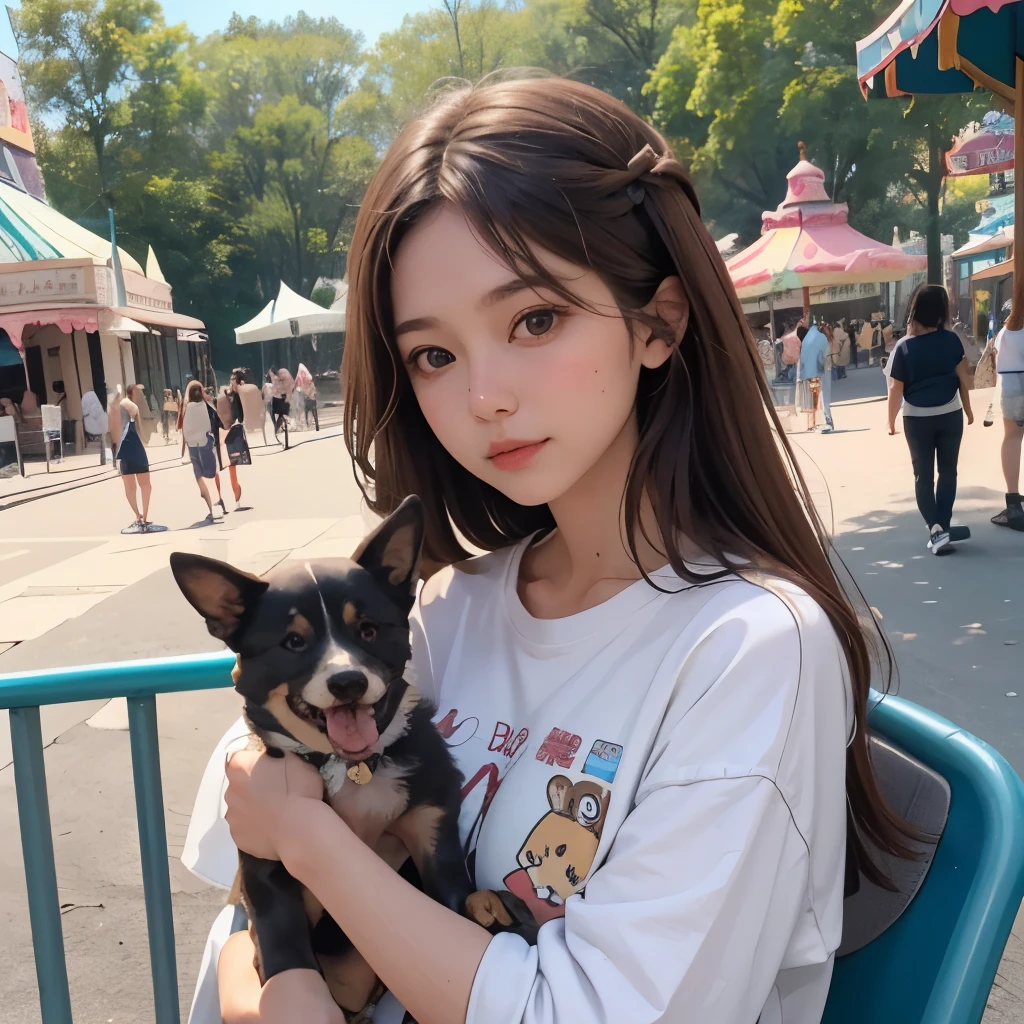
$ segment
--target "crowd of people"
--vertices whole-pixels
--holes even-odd
[[[170,391],[165,391],[162,412],[165,440],[173,428],[181,437],[182,458],[189,457],[199,492],[207,508],[206,523],[216,522],[214,504],[218,505],[224,516],[229,511],[223,495],[220,475],[225,469],[222,448],[227,454],[227,467],[236,511],[244,510],[238,467],[252,464],[247,434],[262,431],[265,413],[261,389],[248,380],[249,370],[239,367],[232,371],[230,382],[215,396],[198,380],[189,381],[184,397],[170,398]],[[126,497],[136,518],[122,533],[145,533],[165,530],[149,517],[152,489],[145,422],[142,410],[147,408],[144,385],[131,384],[123,398],[116,391],[110,398],[107,411],[107,429],[114,459],[118,462]],[[216,491],[216,502],[211,487]]]
[[[194,379],[187,384],[184,395],[165,388],[159,418],[165,442],[170,444],[172,431],[180,435],[182,458],[189,458],[199,491],[207,509],[206,523],[215,523],[219,506],[221,516],[229,513],[219,476],[225,469],[224,453],[236,512],[244,509],[237,467],[252,464],[248,437],[261,435],[266,444],[266,421],[271,420],[275,439],[284,431],[286,448],[288,430],[300,430],[312,425],[319,429],[316,386],[310,371],[301,362],[294,377],[286,367],[267,372],[262,387],[252,381],[249,368],[234,368],[228,385],[216,392]],[[122,396],[119,389],[109,397],[105,421],[101,421],[102,408],[92,392],[82,398],[86,432],[93,434],[106,432],[114,460],[118,463],[126,496],[135,518],[121,533],[155,532],[166,529],[151,522],[149,512],[152,490],[147,449],[156,424],[142,384],[132,384]]]

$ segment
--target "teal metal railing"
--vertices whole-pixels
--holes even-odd
[[[157,725],[156,694],[230,687],[234,655],[216,654],[97,665],[0,676],[0,709],[9,709],[16,791],[36,970],[43,1024],[72,1024],[73,1019],[68,982],[46,782],[40,715],[41,705],[127,697],[130,741],[156,1016],[156,1024],[180,1024],[175,950]]]

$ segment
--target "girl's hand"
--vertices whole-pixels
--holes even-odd
[[[299,839],[306,822],[314,818],[323,804],[323,783],[319,771],[289,752],[279,759],[255,750],[243,750],[230,757],[225,768],[228,784],[226,795],[226,818],[233,839],[239,849],[254,856],[270,860],[282,860],[282,846],[290,839]]]
[[[966,414],[967,422],[968,425],[973,425],[974,420],[974,416],[972,410],[968,410]]]
[[[890,423],[888,427],[888,432],[890,436],[894,436],[897,432],[895,428],[895,423]]]

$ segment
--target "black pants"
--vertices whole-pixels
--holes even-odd
[[[957,486],[957,463],[963,432],[963,413],[961,409],[937,416],[904,416],[903,425],[915,472],[915,494],[918,507],[929,528],[937,523],[948,532]],[[938,482],[936,487],[935,478],[936,461],[938,468]]]

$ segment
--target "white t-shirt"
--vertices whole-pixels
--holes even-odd
[[[694,588],[667,570],[654,576],[667,595],[640,581],[595,608],[559,620],[537,620],[521,605],[516,584],[524,543],[444,571],[424,586],[413,622],[413,662],[419,688],[437,703],[437,720],[466,778],[460,827],[477,888],[508,889],[527,900],[542,927],[535,948],[510,933],[492,939],[475,978],[467,1024],[588,1024],[607,1021],[819,1024],[841,935],[846,830],[845,754],[853,717],[845,666],[833,628],[818,605],[796,588],[775,583],[776,594],[734,576]],[[215,876],[213,834],[227,835],[215,812],[200,814],[200,794],[183,857],[184,863],[206,879]],[[402,1011],[388,995],[373,1018],[379,1024],[401,1022]],[[225,758],[220,748],[206,770],[216,797]],[[193,1012],[192,1024],[217,1020]]]
[[[1010,331],[1004,326],[998,333],[995,340],[995,344],[997,351],[996,365],[997,373],[1018,372],[1024,372],[1024,330],[1016,331]]]
[[[195,402],[186,402],[182,427],[185,443],[191,447],[202,447],[206,445],[211,431],[211,422],[208,409],[205,401]]]

